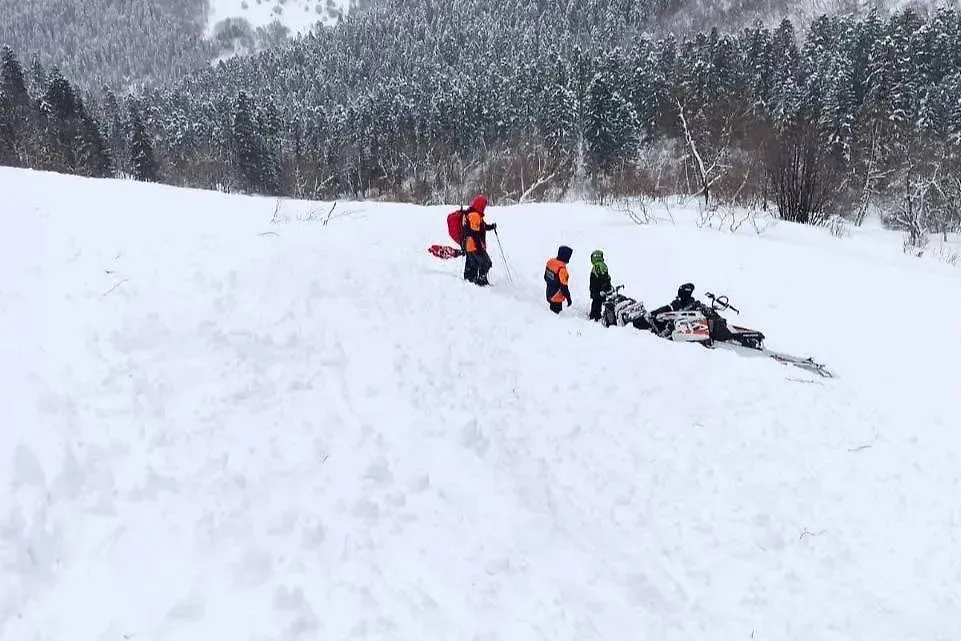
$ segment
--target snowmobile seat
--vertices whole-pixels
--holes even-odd
[[[726,340],[736,342],[746,347],[750,347],[756,349],[762,348],[765,337],[763,333],[757,330],[731,325],[729,328],[730,337],[727,339],[716,339],[719,340]]]

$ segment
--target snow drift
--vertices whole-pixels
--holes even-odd
[[[517,282],[508,284],[495,247],[494,287],[483,291],[460,281],[461,263],[432,259],[423,248],[446,239],[444,215],[451,209],[362,203],[320,204],[285,202],[272,223],[275,201],[0,168],[0,408],[0,639],[171,640],[252,639],[571,639],[946,640],[961,637],[961,502],[958,391],[961,387],[961,271],[900,256],[896,237],[866,232],[845,240],[783,223],[759,238],[673,225],[639,226],[608,210],[580,205],[490,207]],[[649,334],[585,322],[589,252],[603,247],[615,282],[652,305],[668,301],[681,281],[730,296],[743,312],[735,321],[764,330],[771,347],[817,356],[842,376],[828,381],[772,362],[663,341]],[[561,242],[575,247],[571,269],[575,306],[556,318],[542,301],[542,265]]]

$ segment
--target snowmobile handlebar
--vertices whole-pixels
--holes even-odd
[[[741,312],[737,308],[730,304],[729,299],[726,295],[715,296],[712,292],[705,292],[705,297],[711,300],[711,307],[716,311],[725,311],[729,309],[738,314]]]
[[[604,290],[601,294],[608,297],[617,295],[624,287],[624,285],[613,286],[610,290]]]

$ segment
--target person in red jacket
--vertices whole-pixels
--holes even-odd
[[[562,303],[566,300],[568,307],[572,304],[572,300],[569,285],[569,275],[567,267],[573,252],[572,247],[562,246],[558,249],[557,256],[547,261],[544,276],[546,284],[546,296],[550,310],[559,315],[562,309]]]
[[[462,247],[466,253],[464,279],[481,286],[489,286],[488,273],[492,266],[492,262],[487,251],[486,232],[496,230],[496,223],[487,223],[484,218],[488,199],[482,195],[477,195],[469,207],[463,212],[462,221]]]

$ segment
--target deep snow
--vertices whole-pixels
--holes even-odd
[[[688,212],[674,211],[676,223],[642,226],[603,208],[572,204],[490,207],[517,282],[508,284],[495,242],[494,288],[479,290],[460,281],[461,261],[442,262],[426,254],[427,244],[446,241],[445,208],[340,202],[325,225],[329,204],[285,202],[273,223],[274,200],[0,168],[0,454],[0,640],[310,639],[473,640],[953,640],[961,638],[961,404],[961,269],[901,255],[898,235],[868,230],[846,239],[782,223],[760,235],[696,229]],[[671,343],[628,329],[605,329],[585,321],[589,252],[604,248],[615,280],[651,305],[669,301],[680,281],[729,296],[742,311],[733,321],[766,331],[770,347],[820,358],[842,377],[831,381],[769,361]],[[576,249],[571,268],[576,305],[557,319],[542,302],[543,264],[561,242]]]

